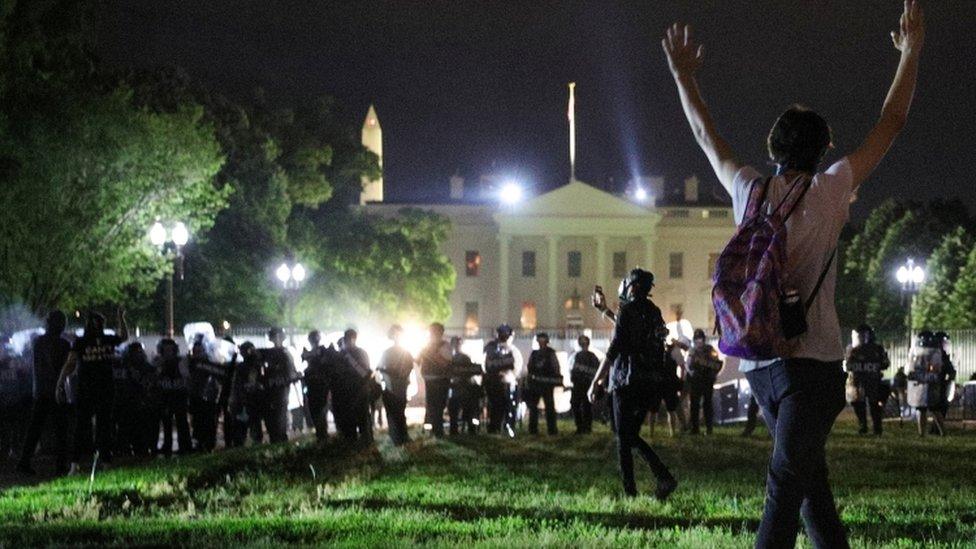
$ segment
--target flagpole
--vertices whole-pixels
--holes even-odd
[[[569,89],[568,115],[570,133],[569,134],[570,159],[571,169],[571,176],[570,181],[576,181],[575,170],[576,140],[575,121],[575,82],[568,83]]]

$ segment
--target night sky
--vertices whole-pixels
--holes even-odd
[[[358,128],[369,102],[375,102],[384,132],[384,163],[388,197],[400,201],[447,194],[447,178],[456,171],[470,178],[488,170],[517,176],[541,190],[560,185],[569,178],[566,107],[568,81],[577,81],[578,178],[591,183],[623,182],[636,173],[663,174],[673,183],[693,172],[712,185],[715,180],[686,125],[659,42],[666,25],[674,20],[690,22],[706,48],[706,62],[698,77],[719,126],[745,162],[765,162],[764,139],[772,120],[790,103],[801,102],[823,113],[833,126],[838,156],[855,148],[876,119],[899,57],[887,34],[896,27],[901,1],[754,0],[602,2],[427,2],[341,3],[300,0],[110,1],[104,2],[98,25],[99,53],[108,65],[179,66],[230,97],[243,98],[258,85],[283,102],[328,93],[346,103]],[[973,165],[976,156],[976,0],[932,1],[926,3],[928,30],[918,90],[907,127],[875,175],[862,190],[854,219],[886,197],[959,196],[975,209]]]

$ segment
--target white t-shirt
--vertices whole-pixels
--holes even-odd
[[[831,254],[836,247],[842,229],[848,219],[853,180],[850,165],[846,157],[814,176],[809,189],[787,221],[787,263],[784,274],[784,287],[797,289],[804,302],[809,298]],[[807,314],[808,331],[795,340],[788,358],[807,358],[826,362],[843,360],[844,352],[835,306],[835,287],[838,258],[835,258]],[[735,223],[742,223],[752,182],[764,176],[751,166],[744,166],[735,175],[731,187],[726,189],[732,197]],[[766,197],[767,207],[772,208],[778,205],[796,179],[792,177],[774,176],[770,182]],[[770,365],[774,361],[741,360],[739,369],[743,372]]]

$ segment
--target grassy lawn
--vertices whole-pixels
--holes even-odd
[[[149,463],[101,472],[90,487],[87,475],[9,489],[0,494],[0,546],[21,547],[49,544],[183,545],[305,544],[403,546],[627,546],[742,547],[751,544],[761,510],[764,469],[770,445],[764,434],[741,440],[737,428],[719,428],[713,437],[660,437],[653,443],[682,482],[672,499],[662,505],[651,498],[620,499],[612,438],[605,429],[588,436],[522,437],[516,440],[482,436],[436,441],[424,438],[404,448],[391,447],[382,434],[378,450],[357,450],[336,444],[323,449],[309,442],[234,450],[212,455]],[[835,492],[854,545],[891,547],[976,546],[976,430],[953,430],[950,438],[917,438],[910,426],[889,425],[883,439],[859,437],[850,422],[841,422],[827,447]],[[641,490],[653,490],[651,474],[637,461]],[[572,425],[561,422],[560,429],[569,434]]]

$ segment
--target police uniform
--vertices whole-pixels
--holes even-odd
[[[444,435],[443,425],[444,413],[448,403],[450,387],[450,369],[452,354],[449,343],[442,340],[430,343],[421,353],[419,359],[421,374],[424,380],[426,395],[426,406],[425,423],[431,425],[432,433],[436,438]]]
[[[382,396],[387,415],[390,437],[395,445],[400,445],[409,441],[405,412],[407,401],[407,391],[409,384],[409,377],[414,365],[413,357],[402,346],[394,345],[384,351],[377,368],[383,378],[383,391]]]
[[[496,339],[488,342],[484,347],[485,357],[485,365],[484,388],[486,395],[488,411],[488,433],[499,433],[504,423],[511,429],[514,429],[515,415],[515,408],[512,395],[512,388],[509,379],[515,372],[515,358],[508,342],[500,342]]]
[[[707,432],[711,434],[713,425],[713,391],[718,372],[722,367],[716,350],[710,345],[705,344],[700,347],[692,345],[686,360],[686,372],[690,397],[690,416],[691,433],[695,434],[699,432],[700,418],[699,411],[703,413]]]
[[[868,342],[849,349],[845,361],[845,369],[848,373],[847,390],[847,399],[851,404],[859,421],[861,433],[868,433],[867,413],[869,409],[874,433],[880,435],[882,431],[883,408],[882,397],[882,372],[888,368],[890,364],[887,353],[881,345],[873,342]]]
[[[142,380],[150,367],[145,353],[137,352],[130,348],[125,353],[122,360],[115,363],[113,369],[114,391],[115,395],[113,413],[116,424],[116,447],[125,454],[133,453],[141,454],[144,449],[143,403],[145,398],[144,388]]]
[[[554,388],[563,384],[557,355],[552,348],[547,347],[541,349],[533,350],[528,360],[527,371],[525,400],[529,413],[529,434],[538,434],[539,411],[538,406],[540,399],[544,403],[548,435],[554,435],[558,433],[557,420],[554,401]]]
[[[325,441],[328,437],[328,400],[339,357],[338,351],[332,346],[319,346],[302,353],[308,365],[303,373],[303,385],[308,408],[318,441]]]
[[[289,391],[291,384],[300,379],[291,356],[284,347],[273,347],[259,351],[264,363],[264,369],[261,383],[265,391],[264,421],[268,432],[268,436],[271,443],[288,442]]]
[[[227,369],[225,365],[214,362],[205,356],[188,357],[188,369],[190,377],[190,409],[192,416],[193,437],[202,451],[212,451],[216,445],[217,424],[221,391],[227,375]]]
[[[340,350],[340,367],[333,393],[333,413],[336,420],[338,429],[347,440],[360,440],[370,443],[373,439],[372,422],[370,413],[368,385],[371,381],[372,373],[368,356],[362,348],[346,346]]]
[[[163,445],[159,452],[165,456],[171,455],[173,450],[172,444],[174,423],[177,431],[177,440],[180,453],[188,453],[192,450],[192,446],[188,418],[188,403],[187,382],[189,374],[184,363],[178,356],[170,358],[164,358],[160,356],[155,361],[158,387],[160,419],[163,431]]]
[[[477,383],[477,378],[483,374],[481,366],[473,363],[467,354],[459,352],[453,355],[450,367],[450,395],[448,404],[451,434],[458,433],[462,424],[470,434],[477,431],[477,421],[480,416],[481,385]]]
[[[595,354],[588,350],[581,350],[573,355],[570,376],[572,387],[571,399],[570,403],[577,433],[582,434],[592,432],[593,410],[588,398],[588,390],[599,367],[599,360]]]

